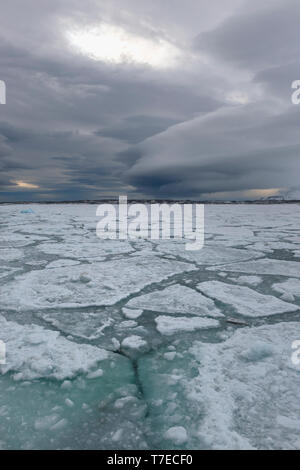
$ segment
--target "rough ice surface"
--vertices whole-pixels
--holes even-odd
[[[247,284],[253,286],[257,286],[262,282],[262,278],[258,276],[247,276],[243,275],[245,276],[240,276],[234,279],[235,278],[230,278],[230,280],[234,281],[239,284]]]
[[[295,261],[289,261],[273,259],[263,259],[259,260],[240,263],[236,263],[229,265],[222,266],[223,270],[232,272],[238,272],[251,273],[260,275],[264,274],[271,275],[278,275],[294,277],[300,278],[300,274],[299,263]],[[207,269],[209,270],[217,271],[217,267],[211,267]]]
[[[300,280],[292,278],[290,279],[285,280],[285,281],[280,283],[276,283],[272,286],[274,290],[284,295],[287,294],[293,297],[300,297]]]
[[[219,322],[215,320],[207,318],[189,317],[178,317],[158,316],[155,320],[157,326],[157,330],[163,335],[169,336],[176,333],[194,331],[200,329],[204,329],[215,328],[219,326]]]
[[[219,317],[223,315],[211,299],[208,298],[188,287],[175,284],[161,291],[158,290],[142,296],[140,297],[136,297],[128,302],[127,307],[145,310],[149,310],[157,312],[163,312],[171,314],[175,313],[176,314],[189,314],[194,315]]]
[[[248,287],[242,286],[237,286],[217,281],[209,281],[198,284],[197,289],[209,296],[225,303],[232,305],[239,314],[251,317],[258,317],[278,314],[288,312],[293,312],[298,310],[298,306],[293,304],[288,303],[269,295],[261,294]]]
[[[69,341],[61,336],[58,331],[45,330],[44,328],[36,325],[20,325],[14,322],[8,321],[0,315],[0,324],[1,338],[6,345],[6,364],[0,366],[2,373],[12,372],[14,380],[29,380],[44,377],[54,378],[60,380],[72,377],[77,374],[86,372],[97,365],[98,362],[108,358],[110,354],[105,350],[84,344],[79,345]]]
[[[96,263],[32,271],[16,277],[14,281],[4,286],[0,295],[1,304],[7,308],[41,309],[50,308],[69,308],[112,305],[131,294],[138,292],[149,284],[163,280],[175,274],[196,269],[189,264],[176,261],[162,260],[155,256],[150,256],[145,259],[141,258],[134,259],[130,258],[107,261],[100,263]],[[122,272],[122,276],[116,276],[118,272]]]
[[[87,204],[45,205],[0,205],[0,340],[6,343],[5,364],[0,365],[0,449],[300,449],[300,410],[299,399],[300,377],[300,351],[294,347],[300,339],[300,273],[299,264],[300,242],[300,213],[298,205],[208,205],[205,214],[205,247],[193,253],[185,250],[185,240],[99,240],[96,235],[96,206]]]

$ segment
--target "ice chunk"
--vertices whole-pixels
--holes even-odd
[[[24,254],[23,250],[19,249],[11,248],[0,248],[0,262],[9,262],[17,260],[22,258]]]
[[[172,335],[179,332],[188,332],[197,330],[202,329],[206,329],[215,328],[219,327],[219,321],[208,318],[190,317],[176,317],[160,316],[154,319],[157,325],[157,330],[163,335]]]
[[[230,279],[240,284],[247,284],[252,286],[256,286],[260,284],[262,282],[262,278],[258,276],[249,276],[243,275],[245,276],[240,276],[234,279]]]
[[[70,242],[68,237],[68,241],[60,243],[54,243],[46,242],[39,245],[38,250],[46,254],[49,254],[79,259],[91,259],[102,258],[111,254],[121,254],[130,253],[134,251],[129,242],[116,240],[100,240],[95,236],[93,240],[85,239],[81,239],[75,236],[73,243]],[[84,246],[84,249],[81,247]]]
[[[219,309],[215,306],[214,302],[198,292],[190,288],[176,284],[162,290],[158,290],[132,299],[126,305],[131,308],[136,308],[171,314],[188,314],[202,316],[206,316],[219,317],[223,316]]]
[[[138,323],[132,320],[127,320],[129,321],[124,321],[119,324],[118,327],[122,329],[133,328],[134,328],[139,325],[138,324]]]
[[[4,374],[11,371],[15,373],[15,380],[30,380],[43,377],[54,378],[61,380],[72,377],[80,372],[87,372],[96,366],[99,362],[109,358],[109,353],[102,349],[93,346],[82,344],[76,344],[60,336],[59,332],[47,330],[39,326],[33,325],[20,325],[14,322],[7,321],[0,315],[0,323],[1,339],[6,343],[6,351],[7,357],[5,365],[0,366],[0,372]]]
[[[88,380],[89,379],[93,379],[97,378],[102,377],[103,373],[104,373],[102,369],[99,369],[92,372],[89,372],[87,375]]]
[[[207,281],[197,285],[197,288],[202,292],[226,304],[229,304],[233,306],[239,314],[251,317],[267,316],[287,312],[292,312],[298,310],[297,306],[283,301],[273,296],[261,294],[247,287],[233,285],[217,281]]]
[[[168,241],[161,241],[158,244],[158,250],[166,254],[171,254],[199,265],[216,265],[226,263],[246,261],[247,260],[257,258],[262,255],[253,250],[245,250],[223,246],[217,243],[210,244],[206,243],[202,249],[197,251],[187,251],[184,246],[185,240],[181,241],[172,241],[172,244]]]
[[[141,337],[136,335],[132,335],[124,339],[121,344],[121,348],[125,351],[134,352],[143,352],[147,351],[148,347],[148,345],[146,341]]]
[[[257,274],[279,275],[300,278],[300,270],[299,263],[295,261],[291,261],[271,259],[263,259],[261,260],[251,261],[222,266],[222,271],[241,272]],[[218,267],[209,267],[208,270],[218,270]]]
[[[300,297],[300,282],[298,279],[290,278],[283,282],[273,284],[272,288],[276,291],[282,294],[288,294],[294,297]]]
[[[133,320],[141,316],[143,312],[143,310],[139,309],[131,309],[123,307],[122,310],[123,313],[125,317],[129,319],[133,319]]]
[[[170,428],[166,431],[165,436],[166,439],[172,441],[176,446],[181,445],[187,442],[188,438],[187,432],[185,428],[181,426],[175,426]]]
[[[111,327],[114,323],[114,319],[111,314],[104,309],[100,312],[86,312],[70,310],[71,311],[62,311],[58,310],[53,312],[45,311],[38,311],[37,316],[43,319],[43,320],[62,332],[73,335],[73,336],[87,340],[94,340],[104,336],[106,332],[107,328]]]

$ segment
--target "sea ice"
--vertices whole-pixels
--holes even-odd
[[[179,332],[189,332],[201,329],[219,328],[219,321],[208,318],[190,317],[176,317],[160,316],[155,318],[155,321],[157,325],[157,330],[163,335],[169,336],[175,334]]]
[[[165,434],[165,438],[168,440],[172,441],[175,445],[179,445],[183,444],[187,442],[188,438],[187,432],[185,428],[181,426],[175,426],[168,429]]]
[[[124,339],[121,344],[121,349],[125,351],[125,352],[132,353],[136,354],[137,352],[139,353],[143,353],[147,351],[148,350],[148,346],[147,341],[146,341],[141,337],[136,335],[132,335]]]
[[[300,324],[295,322],[240,329],[221,342],[215,343],[195,341],[189,347],[189,342],[184,339],[177,342],[176,360],[171,361],[165,357],[163,351],[157,350],[139,359],[138,364],[139,375],[148,404],[148,418],[151,424],[149,439],[155,449],[166,448],[180,449],[181,445],[167,439],[166,433],[171,428],[180,426],[188,430],[188,439],[183,448],[194,449],[298,449],[299,435],[297,424],[300,419],[299,402],[298,398],[300,383],[299,365],[293,365],[291,358],[291,343],[300,336]]]
[[[272,288],[276,291],[282,294],[286,294],[297,297],[300,297],[300,280],[292,278],[285,280],[284,282],[278,283],[273,284]]]
[[[223,316],[220,310],[215,306],[214,302],[195,290],[178,284],[176,284],[161,290],[157,290],[147,294],[133,298],[127,303],[127,307],[171,314],[188,314],[202,316],[222,317]]]
[[[253,286],[257,286],[262,282],[262,278],[258,276],[248,276],[244,275],[246,276],[240,276],[236,278],[230,278],[230,280],[232,280],[238,283],[239,284],[247,284]]]
[[[295,261],[291,261],[272,259],[260,259],[262,260],[251,261],[239,263],[235,263],[231,265],[222,265],[222,270],[234,272],[240,272],[251,273],[259,275],[263,274],[270,275],[279,275],[291,277],[300,277],[300,268],[299,263]],[[219,269],[214,266],[213,267],[209,267],[206,269],[214,271]]]
[[[129,319],[133,319],[133,320],[139,317],[143,314],[143,310],[139,309],[131,309],[123,307],[122,310],[123,313],[125,317]]]
[[[8,309],[16,309],[67,308],[112,305],[131,294],[138,292],[144,287],[152,283],[161,281],[175,274],[195,270],[194,266],[183,262],[160,259],[156,256],[149,256],[144,258],[130,258],[97,263],[50,269],[33,271],[16,277],[14,281],[4,286],[0,295],[1,304]]]
[[[291,342],[300,336],[300,323],[281,323],[276,325],[267,325],[256,328],[246,328],[237,331],[226,342],[213,345],[195,342],[190,351],[194,356],[199,365],[199,374],[190,383],[190,395],[204,404],[205,412],[203,419],[199,423],[198,433],[208,447],[234,449],[252,447],[262,449],[296,449],[299,432],[296,428],[288,428],[277,418],[283,415],[294,421],[300,419],[300,412],[297,399],[300,383],[299,366],[292,365],[291,356]]]
[[[205,294],[226,304],[229,304],[233,306],[239,314],[251,317],[256,317],[267,316],[281,313],[297,311],[299,307],[295,305],[285,302],[273,296],[261,294],[247,287],[233,285],[217,281],[207,281],[197,285],[198,289]]]
[[[6,345],[6,364],[0,366],[0,373],[5,374],[13,371],[15,380],[30,380],[44,377],[62,380],[72,377],[79,373],[87,372],[94,368],[99,362],[109,358],[111,353],[99,348],[89,345],[73,343],[61,336],[59,332],[48,330],[36,325],[20,325],[14,322],[8,321],[2,316],[0,316],[0,323],[1,339]]]

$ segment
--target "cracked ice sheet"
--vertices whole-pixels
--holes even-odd
[[[43,237],[39,237],[38,235],[24,235],[9,232],[9,233],[5,234],[5,233],[1,235],[0,240],[0,248],[2,249],[7,248],[7,249],[11,248],[16,249],[14,248],[24,247],[32,244],[36,242],[36,241],[40,241],[47,240]]]
[[[0,248],[0,263],[5,262],[9,262],[18,260],[22,258],[24,254],[23,250],[12,248],[8,247],[10,248]]]
[[[289,294],[296,297],[300,297],[300,281],[297,279],[291,278],[281,283],[277,283],[273,284],[272,288],[276,291],[282,294]]]
[[[300,448],[299,433],[300,414],[298,397],[300,384],[300,368],[291,363],[291,342],[300,337],[300,323],[281,323],[251,329],[247,328],[236,331],[230,339],[217,345],[195,342],[190,350],[199,365],[199,373],[190,384],[190,395],[204,404],[205,412],[204,421],[199,423],[198,434],[208,447],[217,448],[242,449],[250,447],[265,449],[293,449]],[[284,421],[290,422],[287,427]]]
[[[13,273],[18,271],[18,268],[4,267],[1,266],[0,269],[0,279],[4,278],[9,275],[13,274]]]
[[[285,302],[284,301],[270,295],[263,295],[250,288],[242,286],[238,286],[217,281],[207,281],[197,285],[197,289],[198,289],[205,294],[226,304],[231,304],[239,314],[250,317],[257,317],[274,315],[280,313],[293,312],[299,309],[299,307],[293,304]]]
[[[98,362],[110,358],[109,352],[93,346],[82,344],[76,344],[62,337],[59,332],[48,330],[36,325],[21,325],[14,322],[8,321],[2,316],[0,316],[0,322],[1,340],[6,344],[6,365],[0,365],[0,373],[5,374],[13,371],[15,380],[30,380],[45,377],[61,380],[72,377],[76,374],[86,372],[97,366]]]
[[[196,267],[186,263],[161,259],[156,256],[146,256],[116,260],[85,265],[34,271],[16,277],[14,281],[7,284],[1,289],[0,300],[2,305],[9,309],[71,308],[79,307],[112,305],[131,294],[138,292],[146,286],[152,283],[161,281],[175,274],[195,270]]]
[[[270,275],[279,275],[300,278],[300,266],[299,262],[295,261],[289,261],[273,259],[260,259],[262,260],[251,261],[239,263],[235,263],[231,265],[226,265],[222,266],[222,271],[233,272],[244,272],[244,273],[261,275],[265,274]],[[208,267],[207,270],[211,271],[215,271],[219,269],[218,267]]]
[[[112,436],[122,428],[124,435],[122,441],[119,445],[120,449],[147,448],[143,433],[145,406],[139,399],[133,370],[129,360],[118,354],[109,353],[94,346],[74,343],[62,337],[56,331],[50,331],[35,325],[20,325],[0,317],[1,338],[6,342],[7,355],[6,359],[7,365],[0,365],[0,448],[7,449],[106,449],[113,448]]]
[[[134,251],[129,242],[125,241],[107,240],[101,240],[96,238],[96,235],[94,240],[90,240],[83,237],[82,238],[78,237],[74,238],[73,242],[53,243],[45,243],[41,244],[36,248],[40,251],[46,254],[50,254],[67,257],[70,257],[78,259],[93,259],[109,255],[124,254],[130,253]]]
[[[229,278],[230,280],[239,284],[247,284],[253,286],[257,286],[262,282],[262,278],[258,276],[248,276],[244,275],[246,276],[240,276],[236,278]]]
[[[159,316],[155,318],[155,322],[157,326],[157,330],[163,335],[170,336],[180,332],[189,332],[206,329],[217,328],[220,326],[219,322],[210,318],[188,317],[177,317]]]
[[[190,241],[188,240],[178,241],[172,240],[172,242],[168,241],[160,241],[157,245],[157,249],[158,251],[167,255],[174,255],[190,262],[196,263],[199,265],[209,265],[222,264],[245,261],[257,258],[261,256],[261,253],[250,249],[240,249],[232,248],[220,245],[213,242],[207,242],[201,250],[193,251],[189,251],[185,249],[185,243]]]
[[[227,341],[212,344],[195,341],[191,346],[184,340],[176,342],[176,347],[158,350],[138,360],[138,367],[145,395],[149,405],[148,418],[150,422],[149,439],[153,449],[247,449],[251,448],[272,449],[290,449],[300,448],[299,435],[300,412],[299,408],[300,366],[294,366],[291,361],[291,342],[300,337],[300,323],[279,323],[281,324],[239,329]],[[169,427],[180,426],[186,430],[188,441],[182,446],[164,439]]]
[[[59,310],[56,312],[49,312],[38,311],[37,316],[57,329],[67,334],[86,340],[94,340],[102,337],[104,341],[101,342],[101,345],[111,349],[111,338],[106,337],[106,329],[114,324],[117,318],[112,318],[110,313],[104,311],[95,313],[95,312],[70,311],[64,312]]]
[[[202,316],[206,316],[219,317],[224,316],[214,304],[213,300],[209,299],[200,293],[190,288],[176,284],[159,291],[159,290],[131,299],[126,306],[130,308],[137,309],[148,310],[156,312],[161,312],[171,314],[179,314],[181,313]]]

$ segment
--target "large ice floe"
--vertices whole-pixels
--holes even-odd
[[[223,316],[220,310],[215,305],[213,301],[191,288],[176,284],[161,290],[157,290],[145,295],[131,299],[127,304],[128,307],[135,309],[149,310],[157,312],[162,312],[172,314],[187,314],[203,316],[204,315],[216,317]]]
[[[248,287],[232,285],[218,281],[209,281],[198,284],[197,288],[203,293],[224,303],[232,305],[239,314],[251,317],[256,317],[265,316],[288,312],[292,312],[298,310],[298,306],[296,305],[285,302],[270,295],[261,294]]]
[[[205,247],[195,252],[185,250],[185,240],[99,240],[96,235],[96,206],[91,204],[49,205],[0,205],[0,402],[0,449],[300,449],[300,409],[299,400],[300,378],[300,273],[298,256],[300,249],[300,213],[298,205],[208,205],[205,216]]]

